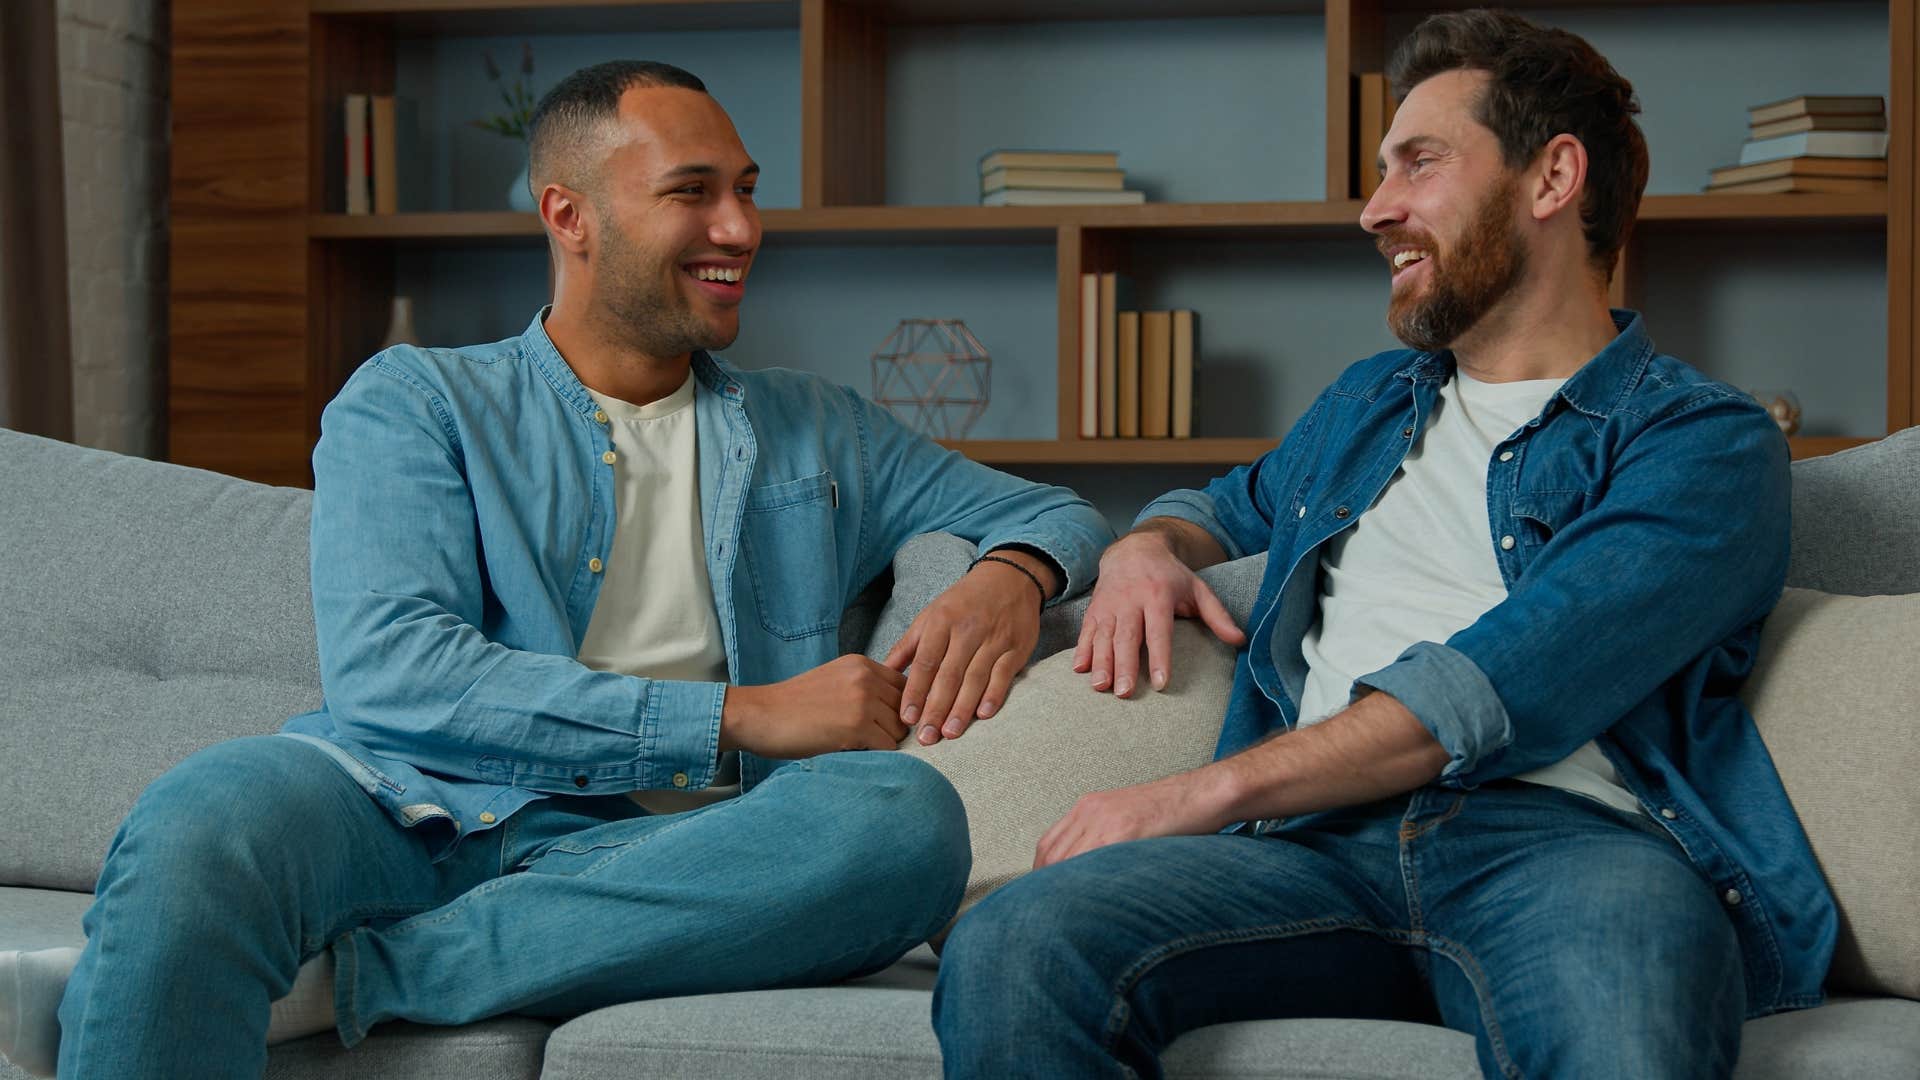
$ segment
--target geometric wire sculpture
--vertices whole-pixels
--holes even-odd
[[[989,405],[991,359],[985,348],[959,319],[903,319],[874,352],[871,358],[875,401],[912,429],[935,438],[960,439]]]

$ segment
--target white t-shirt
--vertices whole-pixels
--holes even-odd
[[[715,682],[728,681],[727,660],[707,568],[700,501],[694,377],[668,397],[641,406],[588,390],[607,417],[614,455],[615,532],[598,599],[577,659],[589,668],[651,678]],[[634,793],[634,800],[655,813],[677,813],[737,794],[737,775],[724,760],[714,786],[701,791],[660,790]]]
[[[1309,672],[1301,704],[1301,724],[1321,721],[1348,705],[1355,679],[1385,667],[1416,641],[1443,642],[1506,598],[1507,591],[1493,552],[1485,482],[1493,448],[1536,416],[1565,380],[1531,380],[1488,384],[1458,372],[1440,391],[1431,421],[1373,507],[1322,549],[1319,618],[1301,644]],[[1515,777],[1576,792],[1632,813],[1641,809],[1600,750],[1590,741],[1559,762]]]

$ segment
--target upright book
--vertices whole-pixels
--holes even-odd
[[[345,213],[357,215],[369,214],[372,210],[370,161],[369,94],[349,93],[344,97],[345,165]]]
[[[398,212],[397,114],[395,97],[391,95],[373,95],[370,100],[372,196],[373,212],[379,214],[392,214]]]
[[[1100,406],[1099,433],[1100,437],[1115,437],[1118,433],[1118,396],[1117,315],[1123,283],[1120,274],[1102,271],[1099,276],[1099,320],[1097,329],[1099,373],[1098,399]]]
[[[1116,329],[1117,402],[1117,436],[1127,438],[1139,437],[1140,432],[1140,313],[1136,311],[1123,311],[1118,313]]]
[[[1099,345],[1098,341],[1100,282],[1098,273],[1082,273],[1081,278],[1080,325],[1080,384],[1079,433],[1082,438],[1098,438],[1100,423],[1099,396]]]
[[[1171,434],[1170,414],[1172,389],[1172,317],[1170,311],[1147,311],[1141,313],[1141,408],[1140,435],[1149,438],[1165,438]]]
[[[1192,438],[1196,406],[1196,372],[1197,354],[1195,313],[1190,310],[1174,310],[1171,315],[1171,357],[1170,434],[1174,439]]]

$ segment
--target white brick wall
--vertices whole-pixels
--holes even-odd
[[[133,455],[160,456],[165,448],[166,270],[169,6],[167,0],[58,0],[58,37],[74,379],[75,441]]]

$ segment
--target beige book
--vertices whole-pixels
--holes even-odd
[[[1713,193],[1760,194],[1797,192],[1839,194],[1861,194],[1887,191],[1888,180],[1872,178],[1806,176],[1796,175],[1736,183],[1709,185],[1705,190]]]
[[[1116,333],[1117,377],[1117,434],[1121,437],[1138,437],[1140,433],[1140,388],[1141,376],[1140,353],[1140,314],[1135,311],[1118,312]]]
[[[1743,165],[1731,165],[1710,170],[1710,186],[1739,184],[1780,177],[1830,177],[1885,178],[1888,174],[1885,158],[1858,158],[1803,156]]]
[[[1813,131],[1886,131],[1886,117],[1882,114],[1868,115],[1806,115],[1750,126],[1749,139],[1761,139]]]
[[[1118,168],[1118,152],[1003,150],[990,151],[979,161],[982,174],[1004,167],[1076,169],[1109,169]]]
[[[1141,370],[1141,408],[1140,435],[1149,438],[1164,438],[1170,435],[1171,363],[1171,313],[1167,311],[1141,312],[1141,343],[1140,348]]]
[[[1759,125],[1804,115],[1864,115],[1885,114],[1884,98],[1876,96],[1824,96],[1806,95],[1749,108],[1749,121],[1751,125]]]
[[[1125,175],[1121,169],[1100,170],[1001,168],[983,174],[981,181],[981,192],[989,193],[1006,188],[1028,189],[1095,190],[1119,191],[1124,187]]]
[[[1196,331],[1194,311],[1189,310],[1172,311],[1171,331],[1172,345],[1170,412],[1170,433],[1173,438],[1191,438],[1193,433],[1195,406]]]
[[[1099,433],[1099,354],[1098,345],[1099,303],[1099,274],[1084,272],[1081,276],[1080,375],[1079,433],[1082,438],[1096,438]]]

